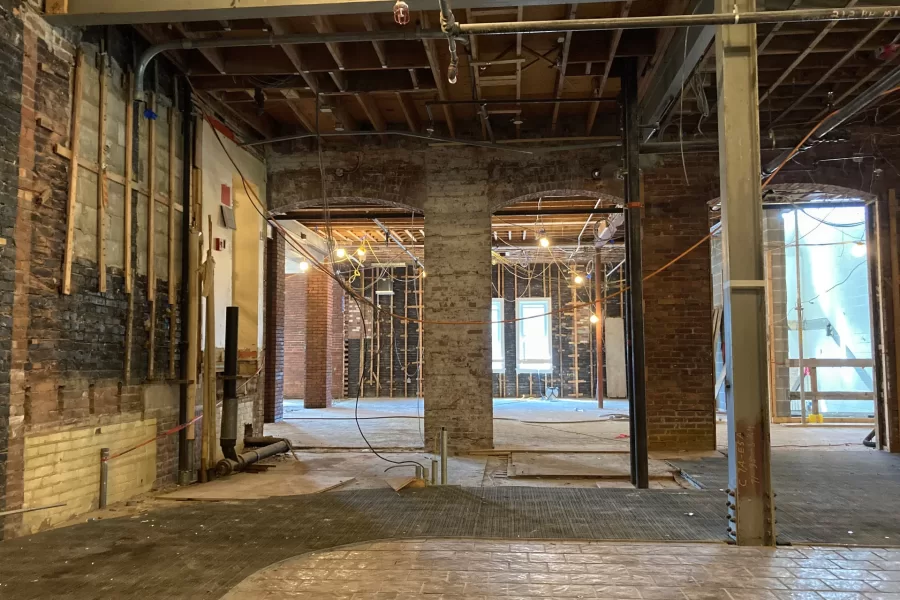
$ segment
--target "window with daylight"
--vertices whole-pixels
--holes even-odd
[[[503,299],[497,298],[492,299],[491,312],[492,357],[492,372],[499,373],[504,371],[504,350],[505,352],[503,333]]]
[[[516,310],[517,322],[517,367],[519,371],[534,372],[544,372],[552,370],[551,348],[551,318],[549,314],[551,307],[550,298],[524,298],[517,300]]]

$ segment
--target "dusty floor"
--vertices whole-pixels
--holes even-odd
[[[256,600],[285,597],[314,600],[402,600],[426,599],[459,600],[567,598],[600,598],[662,600],[894,600],[900,596],[900,551],[841,547],[737,548],[721,544],[654,544],[550,542],[524,542],[520,540],[440,540],[432,539],[366,543],[289,559],[255,573],[234,587],[224,600]]]
[[[494,446],[499,449],[518,448],[537,448],[558,450],[629,450],[628,437],[627,402],[607,399],[604,409],[598,409],[594,400],[540,400],[494,399]],[[265,434],[288,438],[300,448],[324,448],[367,449],[354,420],[355,400],[339,400],[329,409],[304,409],[300,400],[285,400],[285,419],[280,423],[266,425]],[[377,448],[404,450],[421,449],[423,445],[422,399],[377,399],[367,398],[360,401],[358,413],[359,425],[371,444]],[[772,447],[783,447],[852,450],[866,450],[860,443],[872,426],[865,425],[771,425]],[[717,425],[717,445],[720,450],[727,449],[727,424],[721,420]]]

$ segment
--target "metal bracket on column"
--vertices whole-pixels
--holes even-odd
[[[764,290],[766,286],[766,282],[763,280],[730,280],[724,282],[724,289],[760,289]]]

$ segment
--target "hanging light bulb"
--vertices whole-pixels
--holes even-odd
[[[574,281],[575,285],[579,285],[583,284],[584,280],[583,276],[576,274],[574,278]]]
[[[543,236],[539,239],[539,242],[540,246],[544,248],[548,248],[550,245],[550,241],[547,237]]]
[[[338,248],[335,252],[335,256],[339,259],[342,259],[346,257],[346,250],[342,248]]]
[[[595,324],[599,322],[599,317],[595,314],[591,314],[589,319],[591,324]]]
[[[298,266],[299,272],[301,273],[305,273],[309,271],[310,266],[309,262],[305,261],[300,262]]]
[[[426,273],[425,270],[422,270],[420,273],[421,278],[425,278],[426,277]]]
[[[863,242],[855,243],[851,249],[851,255],[857,258],[861,258],[866,256],[867,252],[866,244]]]
[[[366,251],[363,247],[359,247],[356,252],[357,256],[361,259],[364,259],[366,255]]]

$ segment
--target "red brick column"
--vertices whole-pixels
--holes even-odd
[[[284,314],[284,397],[291,399],[303,399],[306,394],[306,321],[307,299],[307,278],[311,276],[308,272],[285,275]]]
[[[325,408],[331,405],[334,395],[333,383],[334,353],[332,348],[334,324],[334,282],[328,275],[317,270],[311,270],[307,275],[306,316],[306,387],[304,401],[304,408]]]
[[[715,450],[716,439],[712,344],[712,294],[710,245],[706,242],[672,266],[645,282],[644,291],[648,426],[649,450]],[[709,224],[707,201],[717,195],[717,164],[714,156],[695,155],[688,158],[689,183],[685,182],[684,168],[678,158],[666,158],[653,169],[644,172],[644,200],[643,272],[645,276],[654,272],[708,234]]]
[[[265,384],[263,410],[263,422],[270,423],[279,421],[283,418],[284,358],[285,280],[285,239],[277,232],[273,238],[267,240],[266,251],[265,363]]]

